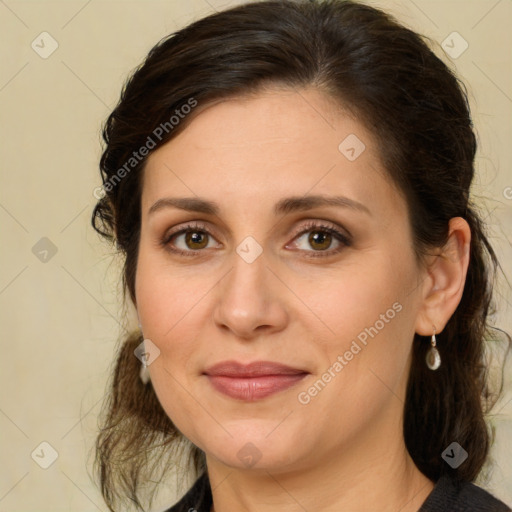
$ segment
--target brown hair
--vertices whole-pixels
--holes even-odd
[[[414,249],[420,262],[430,249],[446,244],[450,218],[464,217],[471,229],[470,261],[462,300],[443,331],[437,336],[443,364],[435,373],[427,369],[424,360],[429,341],[415,334],[404,414],[404,435],[407,448],[417,467],[433,482],[447,472],[462,480],[473,481],[487,460],[491,439],[484,417],[501,393],[491,394],[488,385],[485,340],[492,337],[487,318],[493,310],[492,294],[498,262],[469,193],[473,177],[476,145],[465,88],[451,70],[431,51],[425,39],[377,9],[350,1],[327,0],[318,2],[266,1],[243,5],[203,18],[160,41],[124,86],[119,102],[109,117],[103,131],[105,146],[100,165],[106,195],[97,202],[92,219],[95,230],[116,243],[124,258],[123,283],[133,301],[139,239],[141,180],[146,156],[113,185],[112,179],[139,148],[156,139],[158,148],[186,127],[193,115],[181,117],[177,125],[170,128],[168,119],[193,98],[200,106],[220,98],[247,94],[269,85],[284,85],[291,88],[314,86],[355,113],[376,138],[385,167],[406,198],[414,239]],[[183,445],[196,474],[205,469],[204,452],[186,441],[164,412],[150,384],[145,386],[139,379],[140,363],[132,352],[142,339],[138,332],[124,340],[118,356],[96,446],[96,462],[102,493],[111,511],[118,499],[128,498],[142,509],[139,492],[158,473],[162,479],[177,457],[177,447]],[[455,440],[470,454],[466,462],[454,470],[442,460],[441,453]],[[157,138],[154,134],[158,126],[167,126]]]

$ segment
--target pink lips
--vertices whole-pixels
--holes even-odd
[[[247,365],[242,364],[235,361],[225,361],[209,368],[204,372],[212,385],[216,390],[232,398],[247,401],[254,401],[284,390],[292,386],[304,378],[309,373],[304,370],[268,361],[256,361]]]

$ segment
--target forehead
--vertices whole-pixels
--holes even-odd
[[[150,155],[145,168],[143,195],[143,210],[164,195],[209,197],[218,202],[224,197],[243,206],[261,204],[263,198],[271,198],[274,203],[282,196],[329,193],[335,190],[356,200],[378,202],[378,196],[391,191],[392,185],[381,164],[375,141],[365,127],[346,110],[318,90],[310,89],[297,91],[289,90],[267,90],[255,95],[228,99],[204,106],[199,104],[189,125],[175,137]]]
[[[283,146],[296,140],[308,140],[311,146],[322,140],[324,149],[329,145],[336,150],[338,140],[343,131],[354,133],[358,132],[361,138],[369,139],[370,135],[348,110],[340,104],[317,89],[311,88],[298,90],[287,88],[267,88],[258,92],[219,100],[203,105],[199,104],[190,114],[191,124],[168,144],[175,146],[185,144],[204,149],[212,149],[245,150],[248,146],[277,144]]]

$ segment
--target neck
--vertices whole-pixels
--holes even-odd
[[[207,456],[207,464],[214,505],[212,512],[228,512],[234,510],[246,512],[272,512],[278,510],[285,512],[304,510],[311,512],[338,512],[345,509],[354,512],[365,512],[377,509],[382,512],[416,512],[434,487],[433,483],[418,470],[408,453],[402,436],[400,423],[397,435],[385,438],[375,435],[375,428],[367,435],[359,431],[357,443],[345,443],[293,470],[281,471],[271,468],[255,469],[235,468],[224,465],[217,459]]]

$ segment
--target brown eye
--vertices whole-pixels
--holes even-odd
[[[302,230],[293,238],[300,240],[294,244],[301,252],[305,253],[307,257],[314,257],[331,256],[340,252],[346,247],[351,246],[351,238],[343,233],[333,226],[312,222],[305,226],[302,226]],[[162,239],[161,243],[164,248],[171,252],[186,256],[197,256],[207,248],[213,237],[205,226],[201,224],[189,224],[183,228],[167,235]],[[300,247],[300,241],[308,233],[306,248]],[[330,249],[334,243],[338,244],[336,248]]]
[[[185,234],[185,245],[192,250],[202,249],[207,246],[208,241],[207,240],[207,234],[203,232],[197,231],[187,231]]]
[[[312,231],[308,238],[308,241],[311,246],[319,250],[324,250],[329,248],[332,242],[332,234],[321,231]]]
[[[193,256],[207,248],[209,243],[213,238],[204,225],[200,224],[188,224],[181,229],[166,235],[161,241],[161,245],[168,251],[182,255],[189,256]]]
[[[305,253],[306,257],[326,257],[334,255],[340,252],[345,248],[351,246],[351,238],[333,226],[320,223],[316,221],[303,226],[295,238],[297,240],[293,245]],[[337,243],[337,247],[331,248],[333,244]],[[304,238],[307,233],[307,239]]]

